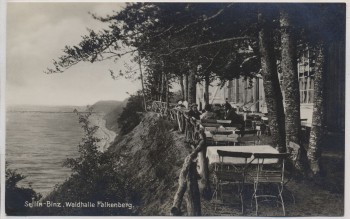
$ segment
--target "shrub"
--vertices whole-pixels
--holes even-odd
[[[5,173],[6,177],[6,181],[5,186],[6,186],[5,201],[6,214],[11,215],[26,215],[27,212],[29,208],[25,207],[25,202],[39,201],[42,196],[40,195],[42,194],[36,193],[29,185],[29,188],[18,187],[18,182],[19,182],[27,177],[17,172],[17,170],[13,170],[8,168],[8,165],[6,165],[6,169]]]
[[[132,186],[125,172],[120,168],[116,162],[119,158],[110,154],[99,152],[97,143],[101,140],[95,137],[95,133],[99,127],[90,124],[89,118],[93,111],[90,109],[85,113],[78,113],[80,123],[85,133],[85,135],[78,147],[79,155],[77,158],[69,158],[64,162],[64,166],[71,168],[72,174],[70,178],[60,185],[43,200],[46,201],[60,202],[63,206],[67,202],[89,202],[97,204],[98,201],[114,203],[118,202],[123,203],[130,203],[137,206],[137,194],[132,191]],[[92,207],[86,208],[82,207],[76,208],[64,207],[66,208],[45,208],[33,210],[33,215],[78,215],[82,216],[87,215],[131,215],[135,214],[135,209],[123,208],[110,208]]]

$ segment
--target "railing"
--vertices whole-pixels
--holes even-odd
[[[183,108],[177,108],[172,106],[168,107],[166,103],[158,101],[153,101],[151,105],[152,111],[176,123],[179,131],[185,134],[187,143],[191,145],[193,149],[192,153],[185,158],[183,166],[180,173],[178,190],[175,195],[172,209],[170,214],[176,216],[182,215],[181,209],[182,201],[187,189],[187,212],[188,216],[201,216],[201,210],[200,197],[201,195],[206,199],[210,199],[211,195],[211,192],[209,180],[209,174],[208,161],[206,158],[206,137],[203,129],[200,128],[199,121],[188,116],[188,110]],[[200,171],[199,175],[201,178],[201,191],[199,191],[198,181],[197,162],[199,162]]]

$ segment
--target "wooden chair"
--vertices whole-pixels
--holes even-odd
[[[282,195],[284,184],[284,167],[285,161],[289,154],[285,153],[274,154],[272,153],[255,153],[253,161],[257,162],[256,167],[256,171],[251,174],[254,186],[254,192],[252,198],[252,202],[255,198],[256,214],[258,216],[258,199],[263,198],[263,201],[271,201],[271,198],[276,199],[277,203],[281,203],[284,217],[285,215],[285,208],[283,199]],[[270,190],[274,187],[268,187],[271,189],[263,189],[264,187],[269,186],[274,186],[275,184],[277,187],[277,193]],[[276,162],[271,163],[271,159],[276,159]],[[270,162],[266,161],[270,160]]]
[[[246,175],[245,169],[248,164],[247,159],[252,157],[252,153],[234,152],[219,150],[216,152],[218,153],[220,162],[219,167],[214,170],[214,176],[215,190],[212,197],[216,196],[216,200],[218,200],[218,194],[220,191],[220,198],[223,202],[222,190],[223,190],[222,186],[224,185],[233,184],[238,186],[238,192],[240,199],[242,215],[244,212],[244,203],[243,194],[245,179],[245,173]],[[232,164],[233,165],[226,165],[225,160],[229,158],[233,158],[244,159],[244,162],[240,162],[240,163],[236,165]],[[216,210],[216,204],[215,207]]]

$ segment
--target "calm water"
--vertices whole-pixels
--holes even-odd
[[[44,195],[46,195],[54,188],[55,184],[64,182],[71,174],[70,169],[62,167],[62,162],[67,158],[78,157],[77,147],[83,135],[83,131],[78,122],[78,117],[75,113],[49,112],[7,112],[6,135],[6,160],[9,164],[9,167],[27,176],[27,178],[21,181],[20,185],[27,187],[30,182],[34,190]]]

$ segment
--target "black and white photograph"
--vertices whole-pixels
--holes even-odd
[[[6,74],[2,96],[5,116],[3,135],[5,146],[2,179],[3,215],[10,216],[221,216],[244,217],[345,217],[345,163],[346,3],[264,2],[6,2]]]

